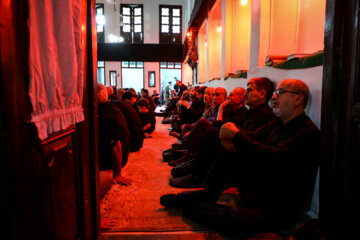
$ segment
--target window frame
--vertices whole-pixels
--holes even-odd
[[[96,31],[97,33],[97,42],[100,43],[104,43],[105,41],[105,24],[103,27],[103,31],[99,33],[100,32]],[[104,5],[103,3],[96,3],[96,7],[95,16],[96,18],[97,13],[97,9],[100,8],[101,8],[104,16],[105,16],[105,12]],[[96,27],[97,29],[97,25],[96,23]]]
[[[124,38],[124,42],[127,43],[144,43],[144,9],[143,4],[120,4],[120,6],[121,22],[123,22],[124,15],[123,13],[123,9],[126,8],[130,8],[130,15],[125,15],[130,17],[130,32],[124,32],[124,27],[125,25],[120,26],[120,36]],[[135,25],[139,25],[140,24],[135,24],[135,17],[138,15],[135,15],[135,8],[141,8],[141,32],[137,33],[135,31]]]
[[[162,44],[182,44],[182,20],[183,16],[182,11],[182,6],[180,5],[159,5],[159,43]],[[169,19],[169,23],[167,24],[162,24],[162,17],[166,16],[167,15],[162,15],[162,9],[165,8],[169,8],[169,16],[168,14]],[[174,24],[173,21],[174,16],[173,15],[173,10],[175,9],[179,9],[180,11],[180,17],[179,15],[180,21],[180,25]],[[162,30],[162,25],[168,25],[169,27],[169,32],[167,33],[163,33]],[[179,33],[173,33],[173,27],[178,25],[180,29]]]

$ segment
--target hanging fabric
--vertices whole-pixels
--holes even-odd
[[[38,135],[41,140],[45,139],[50,134],[67,128],[71,125],[75,124],[84,120],[83,108],[82,107],[84,73],[83,72],[83,49],[81,25],[82,0],[57,0],[37,1],[29,0],[29,19],[28,23],[30,36],[30,46],[29,61],[30,77],[29,96],[33,107],[33,111],[31,117],[31,121],[35,123],[38,131]]]

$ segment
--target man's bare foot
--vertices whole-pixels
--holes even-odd
[[[113,182],[114,184],[118,184],[122,185],[129,186],[132,184],[132,180],[129,179],[121,176],[118,176],[114,178]]]

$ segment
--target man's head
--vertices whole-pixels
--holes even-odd
[[[109,86],[106,87],[108,96],[112,95],[113,93],[114,95],[114,91],[113,87]]]
[[[108,98],[107,90],[105,86],[103,84],[99,83],[97,83],[97,97],[99,102],[101,103],[105,103],[109,101]]]
[[[148,97],[149,95],[149,93],[147,89],[143,88],[142,87],[141,92],[142,97]]]
[[[122,97],[123,101],[130,103],[132,105],[134,105],[136,103],[137,99],[137,98],[136,94],[130,91],[126,91],[126,93],[125,91]]]
[[[125,92],[126,91],[122,88],[120,88],[117,90],[117,94],[120,96],[122,96]]]
[[[171,86],[172,84],[172,82],[167,82],[169,83],[167,84]]]
[[[309,97],[309,88],[305,83],[300,80],[294,79],[285,79],[280,82],[273,94],[272,99],[273,109],[273,113],[282,120],[284,124],[290,120],[303,113],[308,101]]]
[[[238,87],[234,89],[230,94],[230,98],[232,103],[237,104],[243,105],[244,104],[246,91],[245,89],[241,87]]]
[[[214,104],[212,102],[212,96],[214,89],[213,87],[207,87],[204,94],[204,102],[206,105],[210,105]]]
[[[142,113],[147,113],[149,110],[150,105],[148,100],[144,98],[141,98],[137,103],[137,107],[139,112]]]
[[[245,104],[249,106],[251,108],[255,108],[260,105],[268,102],[271,98],[274,87],[273,83],[268,78],[262,77],[258,77],[260,78],[254,78],[250,79],[247,85],[247,92],[245,96]]]
[[[195,99],[197,95],[197,89],[199,89],[199,87],[197,86],[195,87],[190,88],[190,97],[191,99]]]
[[[189,90],[184,90],[182,94],[180,99],[183,100],[187,100],[189,97]]]
[[[206,88],[208,87],[204,86],[201,86],[203,87],[199,87],[197,90],[197,94],[196,96],[199,101],[203,101],[204,96]]]
[[[215,106],[219,106],[220,105],[226,100],[227,92],[225,88],[221,87],[217,87],[217,89],[216,87],[213,93],[213,103]]]

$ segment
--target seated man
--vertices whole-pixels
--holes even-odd
[[[170,161],[169,164],[170,166],[174,166],[187,161],[193,158],[193,153],[196,153],[199,149],[199,147],[201,143],[204,131],[207,129],[207,124],[209,125],[215,121],[217,117],[218,113],[219,107],[226,99],[227,92],[226,91],[223,87],[218,87],[213,91],[212,100],[213,104],[211,108],[207,117],[207,120],[203,119],[198,120],[194,125],[194,126],[191,130],[190,134],[186,137],[186,141],[190,138],[189,142],[192,142],[189,145],[185,144],[189,149],[192,152],[189,152],[182,158],[175,161]],[[168,159],[164,159],[165,162]],[[202,122],[206,122],[206,124],[205,123]]]
[[[294,79],[285,79],[279,84],[272,97],[273,111],[277,117],[253,132],[248,132],[230,122],[223,125],[220,131],[220,137],[223,147],[229,151],[239,153],[236,158],[218,158],[208,175],[205,186],[205,190],[184,192],[176,195],[170,194],[162,196],[160,202],[163,206],[184,208],[184,214],[190,217],[211,225],[239,232],[258,231],[280,231],[293,227],[309,206],[314,185],[316,173],[320,156],[320,133],[318,129],[304,112],[309,96],[309,89],[302,81]],[[244,205],[236,210],[215,204],[218,198],[229,182],[236,186],[244,201]],[[238,170],[243,166],[242,162],[247,162],[248,171],[252,172],[252,178],[243,181],[239,176]]]
[[[97,89],[97,93],[99,105],[98,112],[99,140],[99,149],[100,157],[99,155],[100,170],[112,170],[113,174],[113,182],[125,185],[130,185],[131,181],[121,176],[121,168],[127,163],[129,143],[128,140],[130,134],[124,117],[120,110],[110,102],[108,99],[106,87],[102,84],[98,84]]]
[[[138,110],[142,123],[144,133],[146,138],[151,137],[150,133],[151,134],[155,129],[155,125],[156,123],[155,114],[150,109],[150,105],[147,99],[143,98],[141,98],[137,103]]]
[[[135,109],[131,104],[133,93],[129,92],[125,95],[125,96],[127,100],[128,100],[130,96],[130,100],[129,101],[116,99],[111,101],[114,105],[118,107],[123,114],[126,120],[130,133],[130,152],[135,152],[139,150],[143,145],[144,134],[141,119],[139,115]],[[136,97],[134,97],[134,102],[136,101]]]
[[[149,94],[148,90],[144,88],[142,88],[141,91],[141,97],[146,99],[149,101],[150,107],[150,109],[153,113],[155,111],[156,107],[155,101],[154,100]]]

